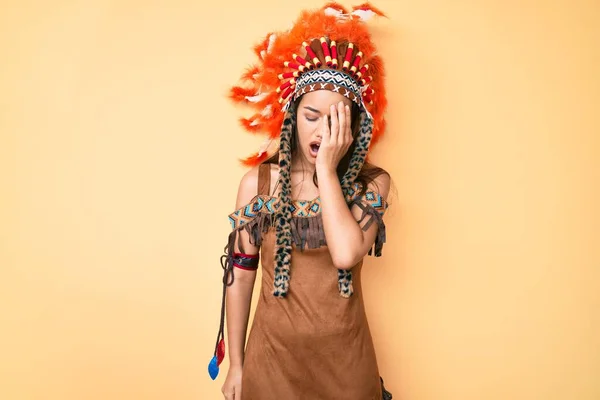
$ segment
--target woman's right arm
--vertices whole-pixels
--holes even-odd
[[[245,342],[248,325],[253,290],[257,272],[235,267],[233,284],[227,287],[226,304],[226,313],[230,368],[222,390],[226,400],[233,399],[237,400],[241,399],[241,377],[244,358]],[[240,183],[238,191],[235,210],[250,203],[257,193],[258,175],[258,170],[254,168],[245,174]],[[250,244],[248,233],[242,229],[235,244],[234,252],[255,255],[259,253],[259,248]]]

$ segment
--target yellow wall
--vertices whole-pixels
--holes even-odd
[[[254,150],[263,139],[242,133],[224,93],[254,56],[249,49],[267,30],[287,27],[300,9],[292,2],[269,0],[247,2],[151,1],[43,1],[3,0],[0,13],[0,396],[2,400],[219,399],[224,373],[213,383],[205,372],[216,334],[220,297],[220,257],[229,229],[226,217],[234,205],[237,182],[244,171],[234,161]],[[368,261],[365,276],[366,300],[382,374],[397,400],[596,400],[600,398],[600,214],[598,210],[600,173],[600,90],[599,3],[594,1],[412,1],[381,0],[375,3],[391,17],[376,23],[375,35],[389,70],[389,131],[373,158],[393,174],[397,192],[388,215],[389,242],[382,258]]]

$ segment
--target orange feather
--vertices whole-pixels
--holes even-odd
[[[261,101],[257,103],[256,104],[256,108],[260,110],[264,110],[264,108],[268,105],[272,105],[274,108],[273,103],[275,103],[279,104],[278,102],[279,94],[274,91],[271,93]],[[272,110],[275,114],[276,108]]]
[[[370,11],[374,12],[377,16],[387,17],[381,10],[373,6],[368,2],[367,2],[355,7],[354,5],[353,10],[363,10]]]
[[[322,10],[324,10],[327,8],[332,8],[342,12],[342,13],[346,14],[348,13],[347,9],[338,3],[333,1],[328,3],[322,7]]]
[[[270,38],[271,33],[267,33],[264,39],[253,47],[253,49],[256,54],[260,59],[261,55],[261,51],[266,50],[267,50],[269,41],[269,36]]]
[[[268,158],[268,155],[265,151],[264,153],[260,155],[256,153],[244,159],[240,159],[240,161],[244,166],[249,167],[254,167],[260,164]]]
[[[262,122],[260,119],[260,114],[256,114],[249,118],[243,118],[243,117],[239,119],[241,125],[248,131],[252,133],[256,133],[260,131],[261,129]],[[255,120],[259,123],[257,124],[252,125],[252,124]]]
[[[228,97],[235,102],[245,102],[247,101],[245,97],[247,96],[251,96],[255,95],[256,91],[256,89],[252,88],[246,88],[238,86],[235,86],[230,89],[229,95]]]
[[[255,75],[259,73],[260,73],[260,67],[256,65],[252,65],[248,67],[247,67],[245,71],[242,75],[242,79],[245,80],[255,80],[254,74]]]
[[[257,78],[257,82],[260,84],[274,89],[280,85],[281,83],[277,75],[278,74],[262,74]]]
[[[281,127],[283,122],[284,117],[282,113],[276,114],[276,117],[270,120],[266,121],[265,122],[265,130],[269,133],[269,137],[274,139],[280,136]]]

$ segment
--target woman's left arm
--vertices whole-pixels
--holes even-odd
[[[373,245],[377,236],[378,224],[373,224],[366,230],[358,223],[363,212],[357,207],[349,208],[344,198],[336,171],[339,161],[348,150],[352,141],[352,134],[350,128],[350,108],[340,103],[330,107],[331,130],[325,115],[321,125],[322,141],[317,158],[316,169],[318,180],[321,203],[323,226],[328,247],[335,266],[340,269],[351,269],[366,255]],[[382,174],[367,188],[380,194],[384,200],[387,199],[390,187],[390,177],[386,174]]]
[[[379,228],[378,224],[372,224],[365,232],[358,222],[362,214],[362,210],[357,207],[349,208],[343,196],[337,174],[333,171],[318,171],[318,178],[322,212],[323,226],[328,247],[335,266],[340,269],[350,269],[363,259],[374,244]],[[390,177],[386,174],[382,174],[375,179],[374,184],[369,185],[369,189],[379,193],[386,200],[390,187]],[[368,221],[363,221],[363,226]]]

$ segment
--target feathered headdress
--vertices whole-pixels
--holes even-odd
[[[274,296],[285,297],[289,287],[292,242],[291,225],[291,178],[290,174],[291,156],[291,142],[295,120],[295,111],[291,105],[300,95],[316,90],[331,90],[346,96],[361,107],[360,127],[354,152],[351,157],[348,170],[341,181],[342,190],[347,198],[364,163],[370,146],[380,138],[385,128],[384,114],[387,104],[385,93],[383,60],[377,54],[365,22],[375,15],[384,16],[381,11],[367,3],[354,7],[350,12],[338,3],[330,2],[320,9],[303,11],[291,29],[283,32],[270,32],[253,48],[259,61],[247,69],[242,77],[246,84],[231,87],[230,98],[234,101],[250,105],[257,112],[249,118],[241,118],[242,125],[252,133],[261,133],[269,135],[258,152],[241,161],[248,166],[257,166],[269,157],[271,144],[279,140],[279,158],[281,191],[279,196],[280,204],[275,221],[277,236],[275,252],[275,271]]]
[[[269,150],[273,148],[280,136],[285,112],[295,93],[300,92],[299,81],[303,74],[316,69],[345,72],[359,85],[363,103],[373,119],[372,144],[378,141],[385,129],[384,113],[387,105],[384,83],[384,68],[382,59],[377,54],[365,22],[375,16],[385,16],[382,12],[368,3],[354,7],[349,11],[338,3],[330,2],[320,9],[303,11],[291,29],[283,32],[270,32],[253,48],[259,60],[245,70],[241,78],[241,84],[231,88],[229,96],[234,102],[248,105],[256,111],[252,116],[239,118],[242,125],[250,133],[267,135],[266,140],[257,152],[241,161],[247,166],[256,166],[269,157]]]

